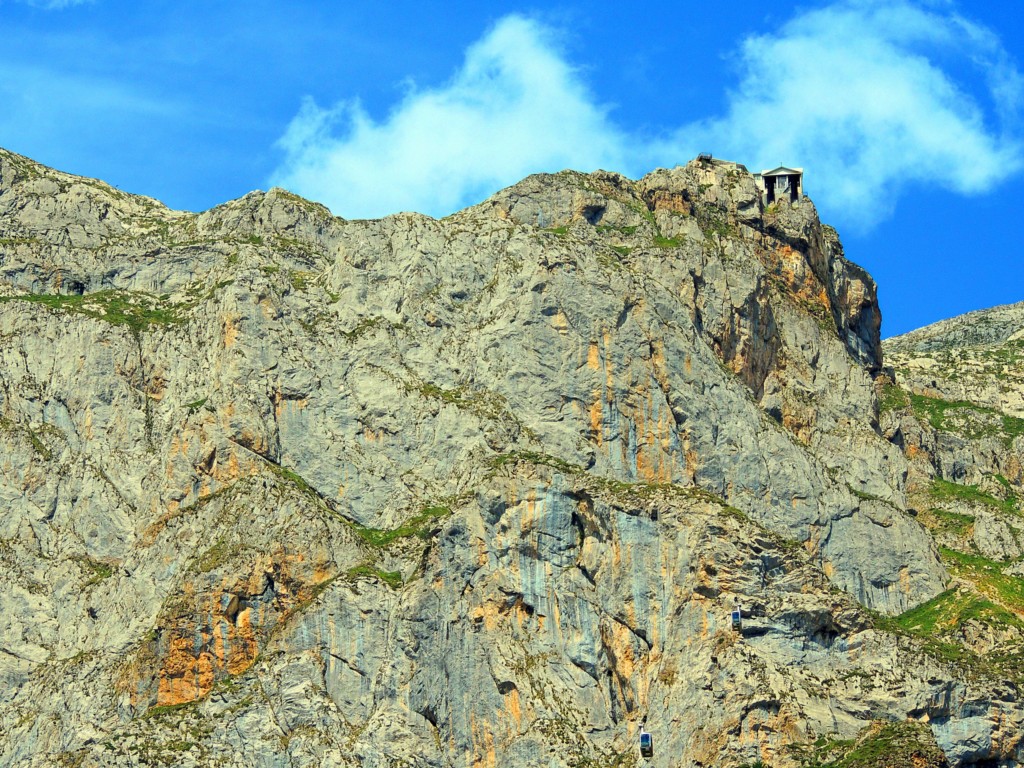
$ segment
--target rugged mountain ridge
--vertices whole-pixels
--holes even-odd
[[[846,742],[881,720],[906,727],[911,753],[940,747],[955,765],[1019,759],[1021,715],[1012,679],[921,653],[922,640],[889,618],[946,595],[949,573],[929,532],[908,509],[908,463],[876,377],[884,371],[874,282],[844,257],[836,232],[820,224],[811,201],[763,207],[752,177],[734,163],[697,161],[633,181],[612,173],[537,175],[443,221],[406,213],[375,221],[346,221],[281,189],[254,193],[200,214],[183,213],[3,152],[0,156],[0,438],[4,443],[0,568],[5,582],[0,629],[2,759],[11,763],[242,765],[622,765],[637,761],[633,739],[644,718],[658,737],[655,765],[791,765],[837,758]],[[738,604],[745,615],[742,633],[731,630],[728,613]]]

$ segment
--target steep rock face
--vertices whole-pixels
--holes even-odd
[[[1002,505],[1004,514],[1014,513],[1017,495],[1024,492],[1024,361],[1024,303],[970,313],[886,341],[887,357],[895,378],[883,399],[883,425],[894,440],[905,445],[918,486],[936,479],[970,487]],[[979,520],[977,545],[987,554],[1001,550],[1014,557],[1022,553],[1015,533],[992,519],[1000,504],[987,503],[984,518]],[[1013,528],[1024,529],[1024,523],[1016,522]]]
[[[201,214],[184,214],[0,151],[0,439],[3,443],[0,624],[2,760],[42,765],[65,758],[84,764],[385,764],[563,765],[630,759],[639,722],[658,715],[661,764],[794,763],[791,746],[830,733],[850,739],[874,719],[923,718],[956,763],[1018,755],[1020,714],[1010,693],[928,660],[860,606],[898,614],[941,593],[948,577],[929,535],[906,511],[906,459],[879,431],[873,376],[882,365],[874,283],[844,256],[834,232],[820,225],[810,201],[763,209],[750,176],[734,164],[696,162],[634,182],[612,173],[537,175],[441,222],[409,213],[374,221],[346,221],[282,190],[254,193]],[[742,634],[727,625],[736,604],[746,613]],[[956,729],[969,714],[973,744]]]
[[[1024,302],[975,312],[940,322],[907,334],[887,340],[887,362],[900,370],[900,380],[913,391],[950,401],[969,401],[977,405],[993,408],[1015,418],[1024,418]]]
[[[953,576],[950,590],[899,620],[904,627],[979,667],[1021,668],[1024,654],[1024,481],[1024,424],[1018,409],[1024,372],[1021,339],[1024,334],[1024,305],[1014,305],[971,313],[884,342],[890,376],[878,379],[883,431],[904,448],[908,461],[908,502],[940,546],[941,558]],[[973,754],[988,749],[985,740],[974,737]],[[974,721],[959,725],[967,733]]]

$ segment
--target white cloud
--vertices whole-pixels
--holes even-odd
[[[87,4],[91,4],[94,0],[16,0],[23,4],[48,10],[62,10],[71,7]]]
[[[384,121],[376,123],[355,100],[324,110],[308,99],[279,143],[287,157],[271,181],[327,203],[337,214],[349,217],[379,216],[399,210],[417,210],[437,215],[449,213],[535,171],[571,167],[592,170],[602,165],[622,165],[626,140],[607,119],[605,110],[595,104],[574,69],[559,55],[550,30],[521,16],[508,16],[467,52],[463,66],[451,81],[439,88],[411,91]]]
[[[747,164],[753,171],[781,164],[804,166],[809,191],[832,221],[867,227],[889,215],[902,189],[919,182],[965,194],[983,192],[1018,171],[1022,164],[1021,143],[1015,132],[1022,78],[995,35],[932,1],[927,7],[909,0],[842,0],[793,18],[777,32],[745,39],[738,54],[739,80],[723,116],[685,123],[656,137],[635,135],[615,125],[556,47],[552,30],[519,16],[508,16],[468,51],[462,69],[444,86],[410,92],[383,121],[373,120],[355,100],[324,109],[307,100],[280,142],[286,158],[271,181],[323,202],[345,217],[376,216],[409,208],[436,215],[449,213],[533,172],[604,167],[636,175],[706,150]]]
[[[955,15],[926,10],[909,2],[850,0],[798,16],[777,32],[744,40],[741,55],[741,84],[730,96],[727,115],[684,127],[667,146],[708,146],[723,156],[733,155],[756,170],[782,164],[805,166],[810,194],[836,218],[865,227],[889,215],[901,190],[917,182],[965,194],[984,192],[1021,168],[1021,140],[1010,132],[1021,79],[994,34]],[[988,115],[980,99],[966,90],[936,63],[939,58],[962,73],[988,82],[974,87],[974,92],[993,103]],[[1004,125],[992,125],[993,116]]]

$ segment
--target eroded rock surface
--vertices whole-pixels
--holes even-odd
[[[908,459],[880,423],[875,378],[883,369],[875,285],[863,270],[846,260],[834,230],[821,225],[810,200],[764,209],[751,176],[735,164],[695,162],[633,181],[612,173],[536,175],[442,221],[407,213],[372,221],[346,221],[281,189],[254,193],[200,214],[183,213],[0,151],[0,439],[3,443],[0,534],[0,763],[97,765],[619,765],[637,762],[635,739],[642,720],[657,737],[657,765],[798,765],[801,746],[823,737],[852,741],[878,720],[923,722],[954,765],[1021,756],[1021,716],[1013,682],[922,652],[921,638],[888,618],[948,595],[949,575],[931,535],[907,509]],[[1013,529],[997,515],[977,534],[988,549],[1012,558]],[[740,632],[728,620],[737,605],[744,615]]]

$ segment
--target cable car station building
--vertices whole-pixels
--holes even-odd
[[[803,168],[780,167],[770,170],[764,170],[759,174],[755,174],[755,179],[765,200],[765,205],[769,205],[777,201],[797,202],[803,194],[802,182]]]

